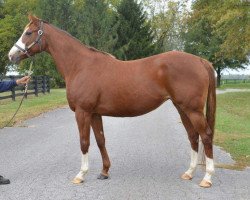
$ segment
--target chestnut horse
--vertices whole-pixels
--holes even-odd
[[[67,33],[42,20],[34,16],[29,16],[30,23],[26,27],[21,37],[9,52],[9,59],[16,63],[39,52],[45,51],[52,56],[56,64],[58,70],[65,80],[66,84],[67,98],[70,109],[74,111],[79,130],[81,151],[82,151],[82,161],[80,171],[73,180],[73,183],[78,184],[83,182],[88,169],[88,151],[90,143],[90,127],[92,127],[102,157],[103,165],[102,171],[98,178],[105,179],[109,177],[108,173],[110,166],[110,160],[105,145],[105,140],[102,121],[102,116],[127,117],[132,117],[142,115],[155,109],[169,99],[173,102],[179,113],[191,144],[191,161],[189,169],[182,175],[182,179],[191,180],[198,163],[198,155],[199,137],[201,138],[204,148],[206,163],[206,171],[204,179],[201,181],[200,186],[205,187],[211,187],[211,176],[214,172],[213,151],[212,143],[214,131],[216,102],[215,85],[215,74],[212,65],[207,61],[201,58],[187,53],[176,51],[168,52],[138,60],[128,61],[121,61],[109,54],[84,45]],[[204,108],[206,104],[206,117],[204,114]]]

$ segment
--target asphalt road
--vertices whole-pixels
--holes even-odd
[[[250,169],[239,171],[220,169],[216,169],[216,174],[213,178],[213,186],[207,190],[198,186],[205,173],[200,169],[197,170],[196,175],[191,181],[185,181],[178,178],[187,169],[190,161],[190,147],[185,130],[180,122],[180,118],[171,102],[167,102],[156,110],[144,116],[133,118],[116,118],[104,117],[104,125],[107,147],[112,164],[110,171],[111,178],[103,181],[97,180],[97,176],[100,172],[102,164],[98,148],[92,134],[89,158],[90,158],[90,171],[84,184],[77,186],[70,183],[71,179],[79,172],[81,156],[76,125],[73,114],[68,108],[58,109],[44,114],[36,118],[24,122],[20,127],[0,129],[0,174],[5,176],[11,180],[11,185],[0,185],[0,200],[125,200],[129,199],[134,200],[147,199],[151,200],[206,199],[221,200],[240,199],[250,199]],[[221,163],[234,163],[227,153],[215,147],[215,161]]]

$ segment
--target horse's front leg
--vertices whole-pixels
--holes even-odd
[[[103,128],[102,117],[98,114],[93,114],[91,122],[91,125],[94,132],[97,144],[101,153],[103,164],[103,168],[101,174],[97,178],[103,180],[108,178],[108,173],[110,166],[110,162],[109,158],[105,145],[105,140]]]
[[[88,151],[90,143],[90,132],[91,114],[86,112],[85,112],[81,109],[76,109],[75,114],[78,127],[79,131],[80,138],[80,142],[82,154],[82,160],[81,167],[80,171],[73,180],[72,183],[77,184],[79,184],[83,182],[86,174],[87,174],[89,166],[88,161]]]

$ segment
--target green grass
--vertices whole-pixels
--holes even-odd
[[[218,95],[217,102],[217,112],[215,140],[215,144],[216,144],[222,147],[227,151],[231,153],[232,157],[237,161],[238,165],[245,166],[250,166],[250,92],[238,92],[236,93],[227,93]]]
[[[67,105],[66,94],[66,93],[65,89],[52,89],[50,94],[46,93],[45,95],[40,93],[39,92],[39,97],[35,97],[34,95],[30,96],[26,99],[24,101],[21,108],[15,118],[12,124],[13,125],[14,124],[33,117],[38,116],[38,115],[47,111]],[[9,120],[13,115],[18,107],[19,103],[20,103],[21,97],[18,97],[14,103],[12,100],[1,100],[0,103],[0,127],[1,127],[9,121]]]
[[[217,89],[223,89],[221,90],[226,89],[230,89],[228,88],[233,89],[250,89],[250,83],[237,83],[233,84],[235,83],[232,83],[228,84],[224,84],[220,86],[221,87]]]

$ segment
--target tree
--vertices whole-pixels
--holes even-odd
[[[114,10],[110,9],[109,4],[104,1],[96,0],[76,0],[74,4],[74,11],[75,9],[74,16],[74,35],[81,41],[85,44],[96,48],[100,50],[112,53],[114,52],[114,46],[117,40],[117,34],[116,32],[117,26],[115,23],[115,19]]]
[[[150,24],[147,20],[145,12],[143,10],[142,4],[138,4],[135,0],[122,0],[117,9],[118,15],[117,19],[119,23],[118,30],[118,40],[116,46],[116,50],[115,54],[118,58],[126,60],[142,58],[151,55],[155,53],[155,47],[153,43],[153,36]]]
[[[1,0],[0,1],[0,19],[3,19],[4,18],[3,9],[4,2]]]
[[[45,20],[62,29],[63,30],[70,32],[72,27],[72,19],[74,11],[73,8],[73,0],[59,0],[61,1],[55,0],[38,0],[38,5],[39,5],[36,10],[37,15],[44,20]]]
[[[248,63],[247,55],[249,51],[246,47],[242,48],[242,43],[234,43],[234,47],[230,47],[234,49],[234,53],[225,46],[229,42],[231,25],[229,18],[226,18],[219,13],[223,11],[228,13],[232,10],[224,11],[225,1],[205,0],[196,0],[193,4],[193,11],[187,20],[187,28],[185,36],[185,51],[201,56],[212,62],[218,74],[217,79],[217,84],[220,85],[221,71],[226,68],[243,68],[244,64]],[[242,31],[242,38],[248,37],[246,31],[245,31],[247,24],[239,22],[237,25],[240,25],[236,31]],[[243,41],[235,34],[233,34],[238,42]],[[240,16],[246,16],[241,12],[244,12],[239,10]],[[222,26],[224,31],[221,30]]]
[[[185,27],[184,19],[188,12],[187,9],[187,1],[178,1],[168,0],[170,1],[162,0],[144,0],[144,5],[149,12],[149,18],[151,22],[152,28],[154,32],[156,44],[158,52],[163,52],[173,50],[184,50],[184,42],[182,37],[182,33]]]
[[[72,12],[73,14],[72,5],[73,0],[63,0],[59,1],[55,0],[38,0],[38,5],[34,13],[36,13],[38,17],[53,24],[62,29],[68,31],[70,31],[72,27]],[[33,74],[36,75],[47,75],[51,77],[53,86],[60,87],[66,86],[65,85],[64,80],[58,72],[56,68],[55,64],[52,58],[46,53],[42,53],[35,56],[35,61],[33,69]],[[22,62],[21,67],[21,71],[23,72],[28,70],[29,66],[29,60]]]
[[[111,7],[116,10],[117,6],[120,4],[121,0],[106,0],[106,2],[109,6],[110,7]]]
[[[23,28],[27,22],[27,13],[32,10],[36,7],[36,0],[28,0],[24,1],[20,0],[7,0],[3,1],[0,1],[0,45],[0,74],[5,75],[8,70],[12,67],[14,67],[12,65],[8,65],[9,61],[7,56],[10,49],[20,36],[23,31]]]
[[[228,1],[222,1],[218,3],[218,1],[213,1],[213,5],[211,2],[211,9],[219,9],[211,16],[211,20],[214,25],[215,32],[223,39],[219,53],[227,58],[235,57],[238,59],[244,60],[250,52],[250,22],[249,24],[250,18],[250,4],[245,1],[232,0]]]

